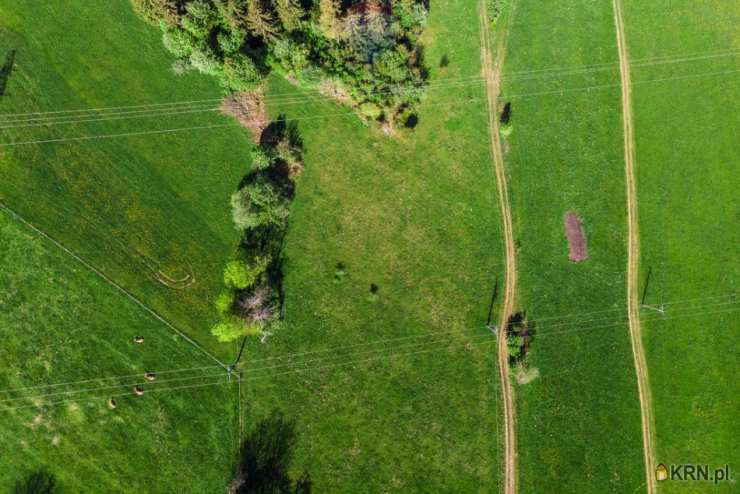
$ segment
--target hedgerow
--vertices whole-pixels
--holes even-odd
[[[225,265],[223,276],[225,290],[217,297],[215,304],[220,320],[210,331],[220,341],[231,341],[241,336],[270,333],[279,321],[282,310],[282,240],[288,226],[289,209],[294,193],[294,180],[302,168],[302,144],[294,125],[288,125],[282,116],[266,128],[259,145],[255,147],[252,153],[255,164],[254,170],[243,179],[240,188],[232,195],[231,202],[234,226],[244,234],[236,257]]]

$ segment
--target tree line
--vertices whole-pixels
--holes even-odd
[[[414,114],[413,106],[420,100],[427,75],[423,62],[423,50],[418,41],[427,17],[427,0],[194,0],[131,0],[137,12],[146,20],[161,27],[165,47],[186,67],[215,76],[228,91],[249,91],[258,87],[270,71],[274,70],[312,87],[322,87],[356,109],[363,117],[390,125],[406,124]]]
[[[253,170],[242,180],[238,189],[231,197],[232,216],[235,227],[242,232],[242,240],[235,258],[226,264],[223,275],[225,288],[215,301],[220,320],[210,331],[218,340],[224,342],[232,341],[243,335],[263,335],[274,331],[279,323],[283,300],[282,273],[282,261],[283,240],[287,229],[291,203],[295,189],[295,178],[303,169],[302,142],[295,122],[289,122],[282,116],[263,131],[260,141],[252,150]]]

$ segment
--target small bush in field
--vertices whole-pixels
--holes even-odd
[[[234,300],[234,294],[230,291],[224,291],[220,293],[215,302],[215,306],[217,311],[220,315],[225,315],[229,313],[233,304]]]
[[[256,335],[260,333],[262,329],[259,325],[248,324],[246,321],[233,317],[220,322],[212,327],[211,334],[216,337],[219,342],[230,342],[235,340],[242,336],[252,335]]]
[[[259,276],[265,271],[270,261],[270,257],[258,257],[251,263],[241,260],[232,261],[227,264],[224,270],[224,282],[227,287],[242,290],[250,287],[254,285]]]

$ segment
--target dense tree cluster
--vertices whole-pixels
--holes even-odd
[[[519,364],[524,365],[529,347],[534,337],[535,331],[532,323],[528,322],[524,313],[515,313],[509,319],[505,329],[507,346],[510,364],[513,365]]]
[[[418,41],[427,16],[426,0],[132,0],[137,11],[145,19],[162,27],[164,45],[184,65],[219,78],[223,86],[231,91],[248,91],[258,86],[269,71],[274,69],[302,82],[319,87],[330,87],[333,95],[357,108],[364,117],[392,124],[403,123],[412,115],[412,107],[421,96],[425,78],[421,48]]]
[[[252,150],[254,170],[243,179],[239,189],[232,195],[231,202],[234,225],[244,234],[237,257],[226,265],[223,273],[225,289],[216,300],[216,306],[221,321],[212,328],[212,334],[224,342],[233,340],[243,335],[266,333],[278,320],[282,303],[282,241],[288,225],[289,207],[294,194],[294,178],[302,169],[302,144],[296,128],[282,118],[268,126],[263,133],[260,144]]]

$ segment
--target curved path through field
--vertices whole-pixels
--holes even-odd
[[[515,407],[509,368],[505,328],[514,308],[516,284],[517,278],[515,248],[503,156],[499,135],[499,121],[497,115],[497,100],[500,90],[501,73],[505,52],[503,43],[498,44],[495,63],[491,55],[489,32],[490,26],[484,2],[481,2],[480,13],[481,58],[483,74],[485,78],[488,108],[488,123],[493,166],[495,171],[499,204],[502,221],[505,249],[505,270],[504,293],[499,323],[498,340],[498,364],[501,382],[504,418],[504,494],[515,494],[517,482],[517,461]]]
[[[647,366],[640,327],[638,284],[639,241],[636,185],[635,172],[635,158],[634,129],[632,111],[630,70],[626,45],[621,0],[613,0],[613,6],[620,65],[622,96],[624,145],[628,230],[627,301],[629,328],[637,379],[641,414],[644,460],[646,472],[646,485],[648,494],[655,494],[656,484],[654,472],[652,426],[653,422],[652,409]]]

